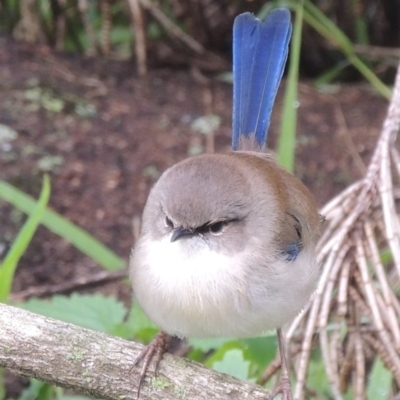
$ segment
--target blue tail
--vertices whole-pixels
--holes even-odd
[[[262,150],[265,144],[273,105],[286,62],[291,32],[290,12],[285,9],[275,9],[270,12],[265,21],[261,22],[250,13],[240,14],[235,20],[233,30],[233,129],[232,146],[234,151],[243,147],[241,143],[243,138],[250,139],[254,146],[253,150]]]

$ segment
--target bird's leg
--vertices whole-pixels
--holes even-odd
[[[167,341],[168,335],[162,331],[157,334],[149,344],[145,347],[134,361],[134,362],[130,370],[131,372],[136,365],[138,365],[143,360],[143,364],[139,374],[137,394],[137,399],[139,399],[141,387],[147,372],[149,365],[155,355],[155,376],[157,376],[160,362],[166,349],[167,345]]]
[[[278,343],[279,351],[281,359],[281,377],[279,386],[275,389],[271,398],[273,399],[278,393],[282,393],[282,400],[293,400],[290,382],[288,367],[285,350],[283,334],[280,327],[277,331]]]

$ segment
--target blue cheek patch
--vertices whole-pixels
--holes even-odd
[[[300,243],[295,243],[297,242],[293,243],[289,243],[286,250],[282,253],[285,257],[286,255],[286,261],[294,261],[297,257],[301,250],[301,246]]]

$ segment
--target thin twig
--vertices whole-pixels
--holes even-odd
[[[96,287],[102,285],[115,281],[127,278],[128,274],[127,269],[122,269],[115,271],[103,271],[93,274],[75,279],[56,285],[47,285],[38,287],[34,287],[26,290],[11,294],[10,300],[14,302],[27,300],[28,298],[35,297],[47,297],[55,294],[70,293],[73,291]]]
[[[129,0],[129,3],[132,15],[135,43],[135,49],[136,53],[137,63],[138,72],[139,76],[143,76],[147,74],[147,66],[146,43],[146,38],[143,20],[143,16],[141,10],[140,4],[140,0]]]
[[[287,340],[295,346],[294,333],[303,330],[302,351],[294,361],[297,366],[297,380],[294,397],[300,400],[304,399],[312,337],[318,335],[325,367],[333,398],[342,399],[342,393],[346,391],[351,374],[355,399],[365,399],[366,371],[367,365],[377,356],[392,373],[396,383],[400,386],[400,360],[399,349],[400,329],[398,322],[400,315],[400,303],[397,297],[396,287],[400,279],[400,222],[396,206],[398,195],[393,185],[392,171],[400,176],[400,157],[394,146],[400,126],[400,69],[399,65],[391,104],[378,142],[365,176],[331,201],[321,212],[326,218],[325,231],[318,244],[318,259],[323,265],[323,271],[319,284],[308,309],[297,317],[287,332]],[[388,248],[391,252],[394,262],[384,266],[381,259],[381,253]],[[340,335],[345,328],[346,336]]]
[[[149,0],[139,0],[140,4],[152,14],[155,19],[162,25],[171,36],[177,38],[192,50],[198,54],[202,54],[205,53],[205,48],[197,41],[194,38],[187,34],[166,16],[154,3]]]

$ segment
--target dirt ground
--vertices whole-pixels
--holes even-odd
[[[122,257],[128,259],[132,241],[132,217],[140,217],[149,189],[163,170],[194,152],[205,148],[205,135],[192,131],[191,122],[205,114],[204,90],[187,70],[152,70],[146,78],[137,78],[134,62],[122,62],[57,54],[45,47],[35,47],[6,38],[0,38],[0,123],[9,126],[18,133],[18,138],[0,147],[0,178],[34,196],[38,196],[44,169],[51,174],[52,191],[50,207],[88,231]],[[299,122],[295,172],[312,191],[321,206],[363,174],[361,160],[367,163],[374,149],[388,103],[366,86],[332,86],[319,91],[309,82],[301,82],[299,90]],[[66,242],[40,227],[19,266],[13,290],[17,292],[36,285],[57,283],[93,272],[97,267]],[[221,118],[221,124],[215,135],[215,150],[220,152],[229,150],[231,128],[232,86],[211,76],[212,112]],[[10,243],[25,219],[5,203],[0,203],[0,243]],[[279,116],[283,89],[278,95],[270,131],[269,146],[274,149],[279,123]]]
[[[163,170],[180,160],[205,148],[206,136],[191,129],[192,122],[208,111],[204,101],[206,92],[187,70],[152,69],[146,78],[138,78],[134,63],[57,54],[46,47],[33,46],[2,37],[0,41],[0,123],[9,126],[19,134],[16,139],[0,146],[0,178],[37,198],[44,169],[50,173],[52,189],[50,207],[88,231],[127,261],[133,243],[132,217],[140,217],[149,189]],[[299,122],[295,172],[315,195],[321,206],[362,175],[363,163],[367,163],[374,149],[388,103],[366,85],[327,87],[319,91],[309,82],[302,81],[299,90]],[[13,289],[14,293],[34,287],[61,283],[102,270],[63,239],[40,227],[19,265]],[[230,150],[232,86],[209,75],[212,111],[221,118],[221,123],[215,134],[215,148],[217,152]],[[24,221],[24,216],[0,200],[0,244],[10,244]],[[129,301],[130,288],[122,282],[97,289]],[[270,130],[269,147],[275,146],[283,90],[279,94]]]

